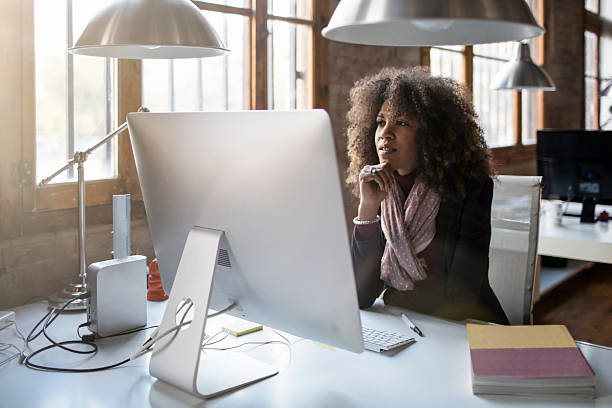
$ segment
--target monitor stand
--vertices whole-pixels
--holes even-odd
[[[596,222],[595,215],[595,208],[596,202],[595,198],[591,197],[587,197],[583,199],[581,215],[580,216],[580,223],[592,223]]]
[[[213,282],[218,250],[224,235],[224,231],[198,227],[193,227],[188,235],[163,317],[157,333],[163,333],[177,325],[176,317],[178,308],[185,302],[193,302],[193,318],[191,324],[173,335],[169,335],[161,339],[155,344],[149,367],[150,375],[201,398],[210,398],[270,377],[278,373],[274,367],[245,355],[226,351],[218,352],[202,352],[201,346],[205,336],[205,327]]]

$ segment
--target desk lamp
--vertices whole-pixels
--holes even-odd
[[[210,57],[223,55],[229,52],[224,46],[214,29],[194,4],[188,0],[117,0],[106,6],[91,19],[73,48],[67,50],[74,54],[131,59],[157,59]],[[78,240],[79,280],[56,294],[49,301],[50,307],[62,305],[86,292],[85,219],[85,186],[83,165],[90,153],[127,128],[127,121],[91,148],[83,152],[76,152],[73,159],[50,176],[40,182],[42,186],[68,168],[76,164],[78,169]],[[84,309],[86,305],[85,299],[75,299],[67,309]]]
[[[331,40],[349,43],[370,45],[403,46],[463,45],[511,41],[515,41],[538,36],[544,33],[544,29],[537,24],[525,0],[341,0],[334,12],[327,27],[322,30],[323,36]]]

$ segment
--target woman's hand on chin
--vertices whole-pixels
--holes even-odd
[[[360,201],[357,218],[362,221],[374,219],[378,213],[381,203],[391,189],[394,183],[392,174],[393,170],[389,163],[385,162],[377,165],[367,165],[363,167],[359,175],[360,197]]]

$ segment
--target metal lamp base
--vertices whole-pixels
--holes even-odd
[[[49,308],[55,308],[60,309],[69,301],[88,292],[86,284],[80,283],[75,283],[73,282],[66,287],[52,295],[49,301]],[[81,298],[71,302],[64,310],[86,310],[86,303],[87,299]]]

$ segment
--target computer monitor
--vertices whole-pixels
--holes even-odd
[[[171,113],[129,113],[128,123],[147,216],[164,288],[171,297],[163,320],[174,320],[175,297],[188,297],[196,303],[196,316],[206,315],[200,300],[217,311],[236,304],[228,313],[300,336],[356,352],[363,351],[362,332],[339,174],[330,120],[324,110],[262,111]],[[193,356],[186,356],[177,364],[176,357],[161,359],[156,345],[150,368],[153,376],[182,387],[192,379],[177,380],[183,373],[181,365],[188,365]],[[207,271],[212,259],[214,278],[212,291],[203,283],[202,290],[188,296],[176,291],[189,291]],[[179,344],[180,332],[172,342]],[[172,344],[164,344],[162,348],[172,348]],[[201,338],[195,341],[199,350]],[[208,395],[200,390],[195,394]]]
[[[606,204],[612,204],[612,131],[580,130],[538,130],[537,135],[537,159],[538,175],[543,176],[543,197],[572,201],[583,202],[583,213],[581,218],[585,221],[592,221],[595,202]]]

